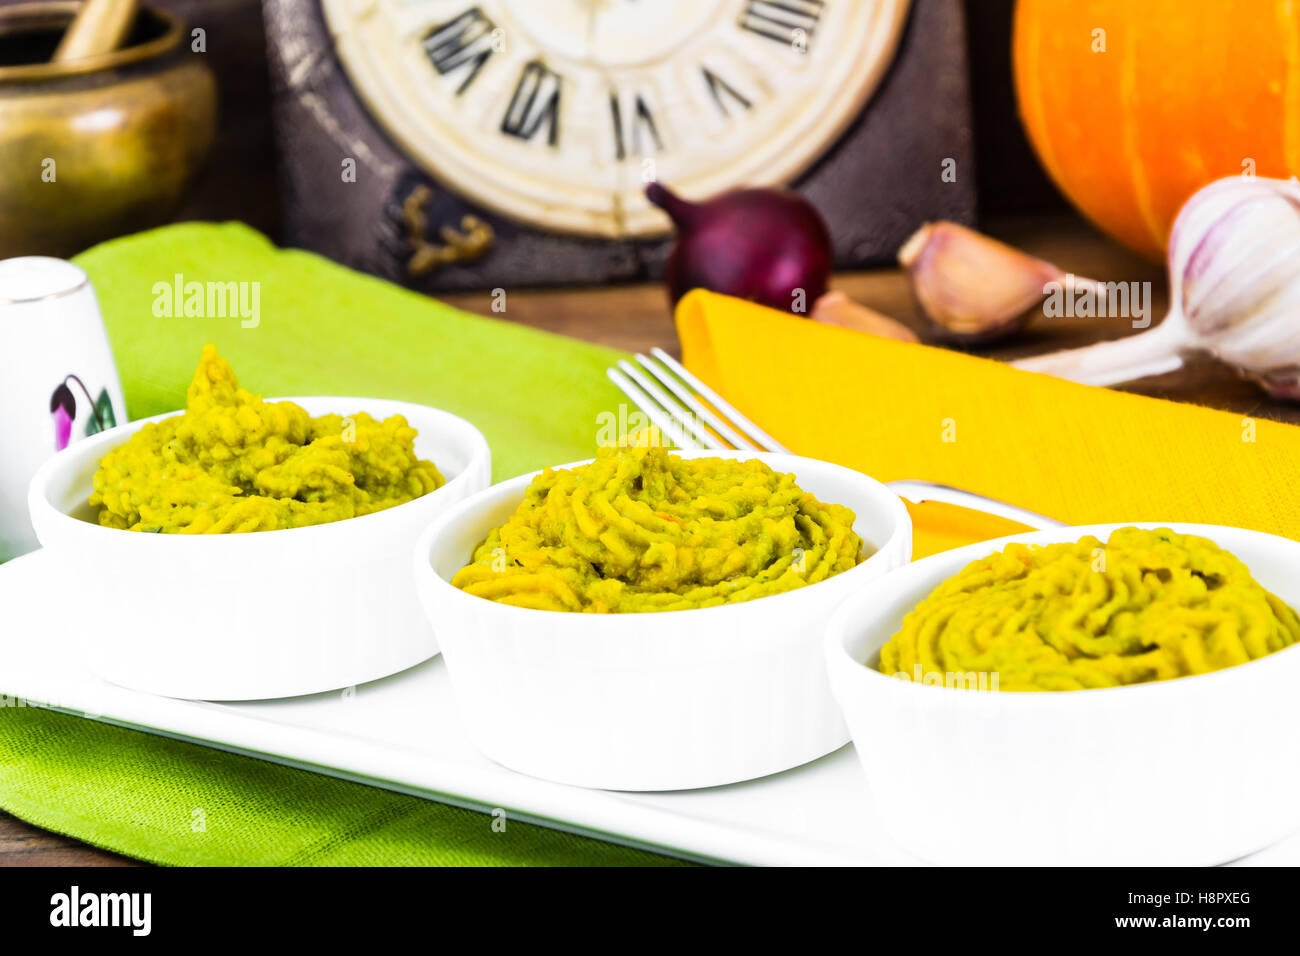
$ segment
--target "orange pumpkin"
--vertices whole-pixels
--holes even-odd
[[[1098,226],[1129,247],[1155,260],[1162,256],[1173,219],[1182,203],[1198,188],[1215,179],[1253,169],[1257,175],[1285,178],[1300,172],[1300,3],[1253,0],[1019,0],[1015,15],[1013,47],[1015,82],[1021,117],[1041,161],[1066,196]]]

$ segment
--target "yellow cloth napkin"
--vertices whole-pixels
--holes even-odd
[[[1013,503],[1072,524],[1154,521],[1213,523],[1300,537],[1300,505],[1291,486],[1300,463],[1300,427],[1067,382],[956,352],[899,342],[822,324],[698,289],[681,300],[675,314],[686,366],[796,453],[848,465],[883,481],[911,478],[950,484]],[[918,556],[1018,531],[1019,525],[949,506],[928,504],[912,508]]]

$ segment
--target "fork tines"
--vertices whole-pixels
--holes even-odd
[[[653,348],[650,357],[639,353],[635,356],[636,364],[621,359],[617,367],[607,370],[608,377],[674,444],[683,449],[716,449],[763,450],[784,453],[790,452],[661,348]]]

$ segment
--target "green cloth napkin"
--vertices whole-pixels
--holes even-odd
[[[473,316],[301,251],[279,250],[258,233],[240,224],[175,225],[102,244],[76,258],[95,284],[132,419],[180,409],[203,343],[212,342],[231,362],[243,385],[265,395],[343,395],[407,400],[442,407],[475,422],[491,444],[495,479],[591,455],[601,412],[616,411],[623,400],[603,374],[620,353],[503,322]],[[34,824],[124,854],[160,863],[222,865],[359,865],[664,864],[668,858],[509,820],[495,830],[491,816],[36,708],[0,707],[0,807]],[[171,284],[194,282],[258,282],[259,320],[171,315],[160,284]]]

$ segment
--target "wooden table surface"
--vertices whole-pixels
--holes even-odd
[[[505,316],[493,312],[489,294],[459,294],[446,298],[450,303],[475,312],[632,351],[643,351],[657,345],[676,352],[676,339],[663,289],[655,283],[592,289],[528,290],[508,291]],[[1075,274],[1105,281],[1151,282],[1153,322],[1163,316],[1167,302],[1163,269],[1124,252],[1075,218],[1013,220],[991,224],[990,232]],[[1128,390],[1152,396],[1207,405],[1246,415],[1300,423],[1300,405],[1275,402],[1232,371],[1210,361],[1200,361],[1178,371],[1127,385]],[[132,861],[32,827],[0,811],[0,865],[132,865]],[[1128,319],[1038,318],[1009,342],[982,350],[978,354],[1006,359],[1132,334]],[[839,275],[833,287],[921,331],[923,327],[905,275],[895,268]]]

